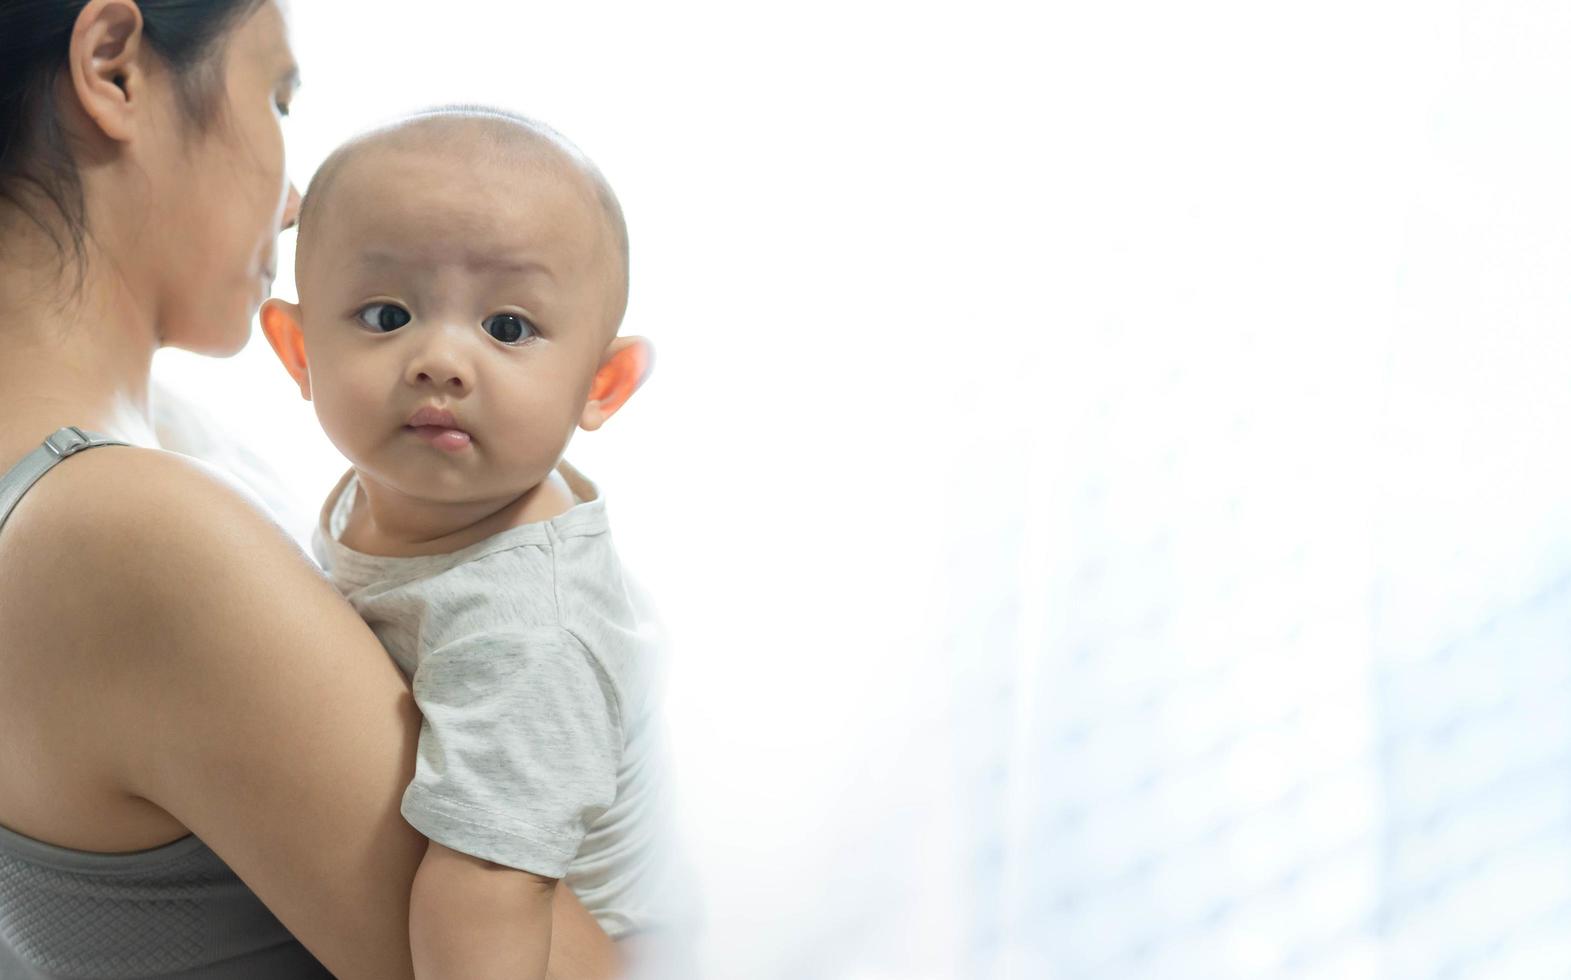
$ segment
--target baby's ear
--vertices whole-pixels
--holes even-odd
[[[653,347],[646,339],[634,336],[616,338],[608,347],[593,381],[588,400],[581,415],[580,426],[587,431],[596,430],[619,409],[646,380],[653,368]]]
[[[308,368],[298,305],[271,297],[262,306],[260,316],[262,329],[270,344],[285,368],[298,385],[303,398],[309,401],[311,397]]]

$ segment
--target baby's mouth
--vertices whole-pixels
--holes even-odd
[[[414,434],[438,449],[454,452],[467,448],[472,442],[470,434],[460,429],[437,425],[422,425],[420,426],[404,426],[405,430]]]
[[[471,442],[470,433],[458,427],[456,416],[444,408],[434,405],[427,405],[416,410],[409,418],[405,428],[439,449],[457,451],[468,447]]]

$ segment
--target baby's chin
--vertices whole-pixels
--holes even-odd
[[[384,492],[389,492],[409,501],[441,505],[469,505],[485,502],[503,503],[526,494],[538,481],[527,474],[499,473],[484,464],[464,466],[439,465],[440,461],[431,459],[434,451],[420,447],[427,454],[424,459],[402,447],[397,452],[372,454],[359,460],[349,457],[363,483],[368,480]],[[401,438],[415,442],[419,437],[405,434]]]

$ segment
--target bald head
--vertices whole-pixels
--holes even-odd
[[[596,200],[613,256],[613,332],[625,310],[629,278],[629,243],[624,217],[615,193],[597,167],[576,146],[550,127],[522,115],[488,107],[459,105],[426,110],[358,136],[336,149],[315,172],[300,207],[297,237],[297,266],[305,262],[318,229],[332,214],[335,186],[359,165],[381,153],[396,152],[459,154],[478,163],[502,163],[512,167],[547,167],[559,169],[581,181]]]

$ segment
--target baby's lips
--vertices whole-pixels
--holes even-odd
[[[429,426],[407,427],[410,431],[436,448],[451,452],[462,450],[472,444],[468,433],[460,429]]]
[[[423,406],[413,413],[406,424],[411,427],[435,426],[447,429],[455,429],[463,431],[456,418],[450,411],[434,406]]]

